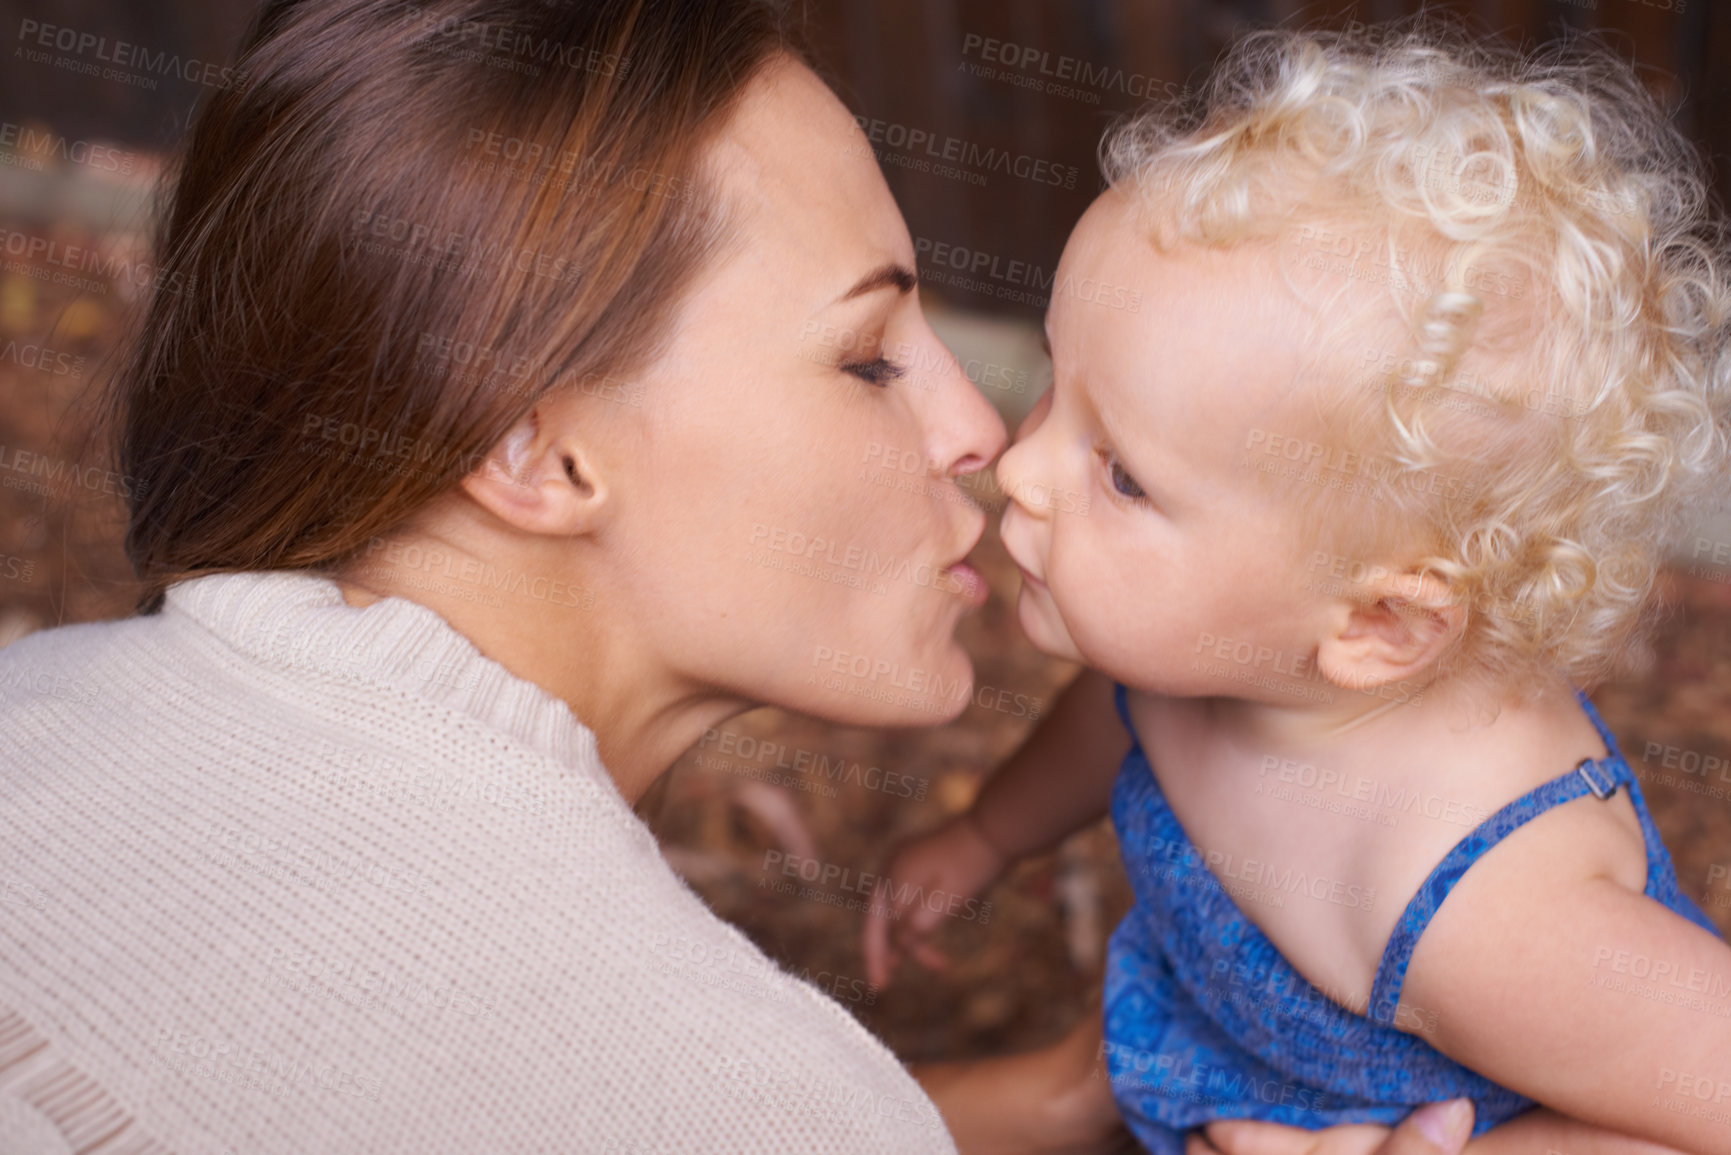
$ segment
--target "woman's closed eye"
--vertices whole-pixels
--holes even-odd
[[[871,361],[846,362],[839,366],[842,370],[870,384],[882,387],[905,374],[905,370],[902,366],[882,356]]]

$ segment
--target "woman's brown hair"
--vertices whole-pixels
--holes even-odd
[[[243,42],[232,86],[216,92],[195,114],[156,240],[160,276],[106,406],[122,474],[134,479],[124,546],[143,585],[138,608],[154,613],[171,583],[215,571],[330,568],[394,527],[466,474],[548,389],[577,388],[629,404],[634,392],[624,378],[654,355],[690,278],[716,250],[724,215],[702,176],[703,149],[751,79],[782,52],[800,56],[778,0],[268,0]]]

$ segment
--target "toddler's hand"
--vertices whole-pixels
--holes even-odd
[[[988,887],[1004,870],[1009,861],[986,840],[969,812],[963,814],[932,831],[904,844],[895,851],[885,871],[884,899],[869,906],[863,947],[868,981],[875,989],[885,987],[906,950],[925,965],[938,971],[947,966],[947,959],[927,941],[946,915],[916,899],[937,892],[967,900]]]
[[[1429,1104],[1413,1112],[1392,1132],[1387,1128],[1368,1124],[1340,1125],[1314,1132],[1276,1124],[1245,1120],[1221,1120],[1206,1126],[1202,1133],[1192,1132],[1187,1140],[1186,1155],[1423,1155],[1455,1155],[1463,1149],[1471,1131],[1474,1114],[1469,1099]]]

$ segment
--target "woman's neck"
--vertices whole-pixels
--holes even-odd
[[[384,598],[397,597],[426,606],[507,671],[566,703],[576,718],[594,733],[600,758],[623,798],[633,805],[685,750],[728,718],[753,708],[757,703],[716,694],[711,688],[687,684],[638,644],[627,623],[594,609],[608,601],[600,592],[574,581],[554,580],[507,559],[486,561],[454,541],[416,536],[379,544],[347,567],[329,574],[349,605],[362,608]]]

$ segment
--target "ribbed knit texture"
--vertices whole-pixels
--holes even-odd
[[[774,964],[675,876],[598,761],[593,734],[560,702],[487,658],[431,610],[400,598],[351,608],[331,581],[301,573],[208,576],[173,587],[159,616],[50,629],[0,651],[0,1151],[267,1155],[291,1152],[937,1153],[955,1150],[929,1100],[889,1051],[835,1002]]]

